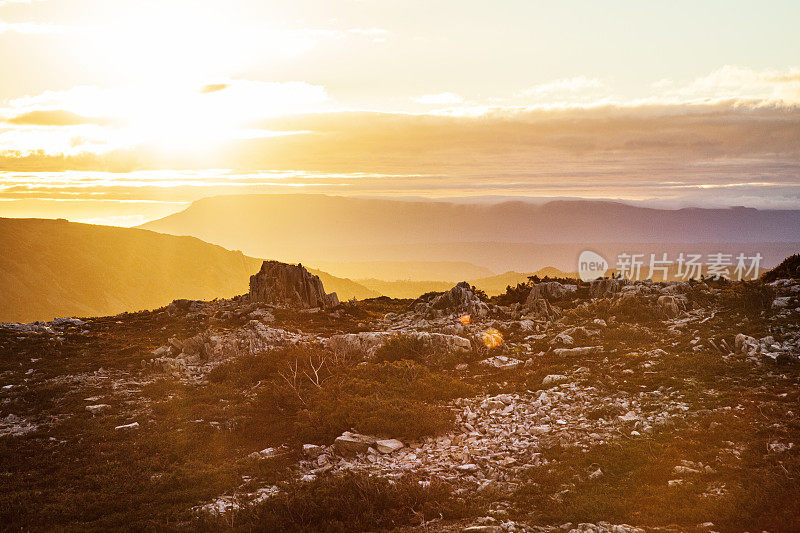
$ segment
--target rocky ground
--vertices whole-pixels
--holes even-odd
[[[793,531],[800,522],[800,281],[782,278],[768,283],[579,281],[543,281],[487,301],[466,284],[412,301],[383,298],[339,304],[315,284],[311,296],[327,308],[305,306],[302,290],[269,290],[258,280],[259,294],[281,293],[281,302],[270,303],[250,295],[210,302],[177,301],[164,309],[116,316],[0,325],[0,521],[7,529],[183,529],[509,531]]]

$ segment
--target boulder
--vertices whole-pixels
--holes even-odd
[[[183,356],[197,356],[198,361],[220,361],[244,355],[256,355],[276,347],[283,347],[294,344],[300,340],[300,336],[281,329],[272,328],[257,320],[252,320],[246,325],[234,330],[207,330],[185,340],[181,343]]]
[[[376,450],[383,454],[388,454],[403,448],[405,444],[399,440],[395,439],[385,439],[376,441]]]
[[[344,432],[343,434],[335,439],[334,446],[337,451],[343,455],[353,455],[361,453],[365,453],[376,443],[376,439],[370,436],[348,432]]]
[[[373,356],[378,348],[382,346],[388,336],[386,332],[362,332],[360,333],[344,334],[334,335],[325,340],[325,346],[336,354],[345,355],[353,355],[364,358],[368,358]]]
[[[457,335],[412,331],[380,331],[378,332],[365,332],[350,334],[333,335],[324,341],[326,347],[338,354],[359,356],[366,358],[372,357],[378,349],[391,337],[397,335],[407,335],[421,341],[435,352],[444,354],[452,352],[468,352],[473,348],[469,339]]]
[[[734,347],[735,353],[740,354],[754,355],[760,351],[760,342],[753,337],[740,333],[735,336]]]
[[[525,304],[529,304],[534,300],[540,299],[551,300],[557,300],[562,298],[566,295],[577,290],[577,286],[573,285],[564,285],[558,282],[540,282],[542,283],[537,283],[532,287]]]
[[[299,308],[329,308],[338,305],[339,301],[336,293],[326,294],[322,282],[318,276],[310,274],[301,264],[292,265],[275,261],[264,261],[259,272],[250,277],[250,289],[249,294],[251,301],[265,303],[277,306]]]

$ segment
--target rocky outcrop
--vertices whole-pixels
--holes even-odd
[[[157,357],[151,361],[152,365],[173,376],[197,381],[203,379],[213,367],[228,360],[245,356],[262,354],[272,349],[292,346],[304,342],[311,342],[311,338],[303,335],[269,327],[257,320],[252,320],[248,324],[233,330],[207,330],[183,340],[172,337],[169,341],[169,346],[164,346],[152,351]]]
[[[553,300],[557,300],[562,298],[568,294],[577,291],[577,285],[565,285],[558,282],[542,282],[533,285],[527,299],[527,303],[529,304],[534,300],[540,299]]]
[[[326,294],[322,282],[318,276],[310,274],[301,264],[292,265],[275,261],[264,261],[259,272],[250,277],[250,301],[265,303],[278,306],[300,308],[329,308],[338,305],[339,301],[336,293]]]
[[[470,315],[473,318],[480,318],[488,315],[488,307],[473,291],[468,282],[460,282],[450,290],[434,298],[429,304],[429,308],[433,310],[442,311],[451,314],[457,313]]]
[[[619,279],[609,279],[599,279],[591,282],[590,287],[590,294],[592,298],[600,298],[613,296],[621,291],[623,286],[628,284],[627,280]]]

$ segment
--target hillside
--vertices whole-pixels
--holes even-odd
[[[0,219],[0,294],[0,321],[27,321],[51,319],[60,316],[99,316],[159,307],[179,298],[208,300],[221,297],[230,297],[247,291],[249,276],[259,270],[261,260],[189,237],[177,237],[144,230],[72,223],[64,220]],[[315,271],[330,291],[337,291],[342,299],[371,297],[377,294],[351,281]]]

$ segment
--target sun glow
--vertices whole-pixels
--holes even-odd
[[[296,56],[313,47],[318,37],[314,32],[267,27],[261,19],[256,26],[207,2],[146,2],[101,7],[70,35],[73,55],[81,58],[81,68],[100,82],[61,90],[50,90],[9,100],[11,116],[33,112],[68,112],[77,115],[76,119],[94,123],[51,127],[46,124],[29,124],[18,127],[12,135],[0,136],[0,150],[16,150],[25,153],[38,149],[48,153],[101,153],[123,148],[150,146],[162,151],[201,153],[229,141],[287,134],[253,128],[248,123],[282,114],[301,113],[323,109],[330,99],[323,87],[303,82],[252,81],[236,77],[255,61],[268,64]]]

